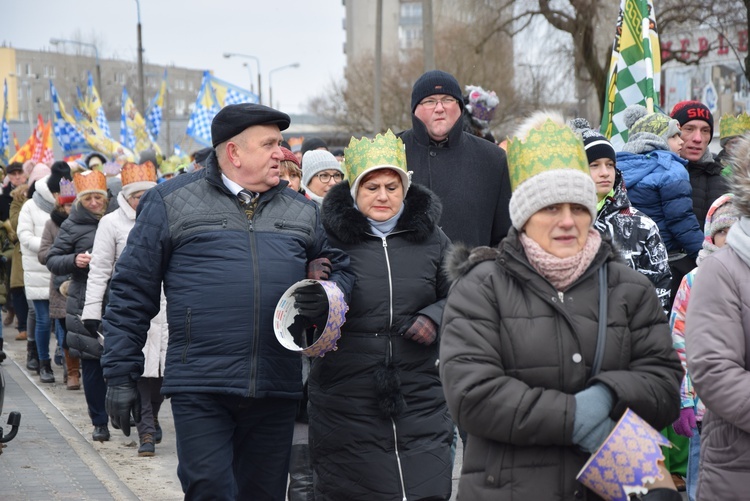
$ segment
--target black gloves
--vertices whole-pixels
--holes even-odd
[[[106,393],[105,402],[106,411],[110,418],[112,426],[116,429],[121,429],[126,437],[130,435],[130,413],[137,424],[141,419],[141,405],[140,396],[135,382],[131,382],[121,385],[109,386]]]
[[[404,338],[426,345],[430,345],[436,341],[438,328],[434,321],[425,315],[418,315],[413,323],[403,334]]]
[[[101,331],[102,324],[100,320],[88,319],[83,320],[83,324],[90,336],[98,339],[98,336]]]
[[[295,305],[299,315],[305,318],[310,324],[321,328],[326,325],[328,314],[328,299],[322,285],[315,283],[298,288],[293,294],[295,301]]]
[[[307,272],[307,278],[314,280],[328,280],[332,270],[332,266],[330,260],[327,258],[323,257],[312,260],[308,263]]]

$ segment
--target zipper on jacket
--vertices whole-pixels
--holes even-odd
[[[394,440],[394,447],[399,475],[402,491],[402,501],[407,501],[407,497],[406,493],[404,477],[403,472],[398,445],[397,431],[397,427],[394,419],[391,418]]]
[[[225,217],[224,219],[212,220],[204,220],[190,221],[183,223],[182,228],[184,230],[204,225],[221,225],[222,228],[226,228],[228,221]]]
[[[310,227],[306,225],[297,223],[291,221],[285,220],[281,220],[283,221],[278,221],[274,223],[274,227],[280,229],[287,229],[298,230],[308,234],[310,233]]]
[[[250,357],[250,369],[249,396],[254,397],[256,393],[257,376],[258,366],[258,346],[260,334],[260,294],[259,265],[257,257],[257,244],[254,232],[252,230],[252,221],[250,221],[249,235],[253,273],[254,300],[253,307],[254,322],[253,323],[253,330],[252,347]]]
[[[393,293],[392,276],[387,245],[387,241],[386,237],[382,237],[382,241],[384,250],[388,275],[389,289],[389,332],[393,325]]]
[[[185,332],[185,337],[186,341],[185,343],[185,347],[182,354],[182,363],[187,363],[187,352],[191,342],[191,308],[188,308],[186,313]]]

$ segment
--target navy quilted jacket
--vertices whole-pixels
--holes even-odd
[[[116,267],[111,284],[110,301],[103,319],[105,345],[102,366],[109,385],[115,385],[139,378],[143,368],[143,348],[150,319],[159,311],[162,280],[168,304],[169,343],[162,392],[167,395],[187,392],[228,394],[259,398],[267,397],[300,398],[302,393],[300,354],[285,350],[275,338],[272,321],[276,304],[288,287],[305,278],[307,261],[325,256],[334,264],[331,280],[335,281],[347,297],[353,284],[348,257],[340,251],[330,247],[321,224],[317,205],[288,188],[285,181],[261,195],[253,220],[248,220],[237,199],[223,184],[215,155],[211,153],[205,169],[178,177],[146,192],[140,202],[136,222]]]
[[[684,250],[691,257],[695,258],[702,247],[703,235],[693,210],[692,190],[687,170],[685,168],[686,161],[671,152],[660,150],[655,150],[642,154],[636,154],[622,151],[617,153],[617,168],[621,170],[632,206],[640,210],[650,217],[657,225],[664,244],[669,252]]]

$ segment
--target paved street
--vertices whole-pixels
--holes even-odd
[[[9,358],[2,364],[6,381],[6,396],[0,423],[4,434],[8,433],[7,419],[10,412],[16,410],[22,413],[19,433],[0,454],[0,497],[3,501],[48,500],[128,500],[169,501],[183,498],[176,472],[177,462],[170,404],[167,400],[160,413],[160,422],[164,431],[164,439],[156,448],[156,456],[149,458],[137,457],[137,433],[134,429],[127,438],[118,430],[110,429],[112,437],[108,443],[93,442],[91,438],[92,426],[87,414],[83,391],[68,391],[63,382],[62,368],[53,364],[56,382],[52,384],[41,384],[38,377],[25,369],[26,341],[14,341],[17,331],[7,327],[2,330],[5,340],[4,349]],[[462,451],[459,443],[454,471],[454,500]]]

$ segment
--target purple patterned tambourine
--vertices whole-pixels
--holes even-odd
[[[625,413],[602,445],[589,459],[576,478],[582,483],[608,501],[627,501],[630,494],[644,494],[648,492],[647,484],[653,484],[657,479],[662,480],[663,476],[657,462],[665,460],[660,446],[672,446],[667,439],[631,410],[627,409]]]
[[[322,357],[328,352],[337,349],[336,343],[340,336],[340,329],[345,321],[345,317],[348,307],[344,299],[344,295],[335,283],[331,281],[322,281],[306,279],[294,284],[283,294],[276,307],[273,326],[276,337],[280,344],[289,350],[301,353],[310,357]],[[311,346],[305,348],[297,344],[288,329],[298,312],[294,305],[293,293],[296,289],[314,283],[318,283],[323,286],[328,298],[329,308],[328,316],[326,325],[319,337]]]

